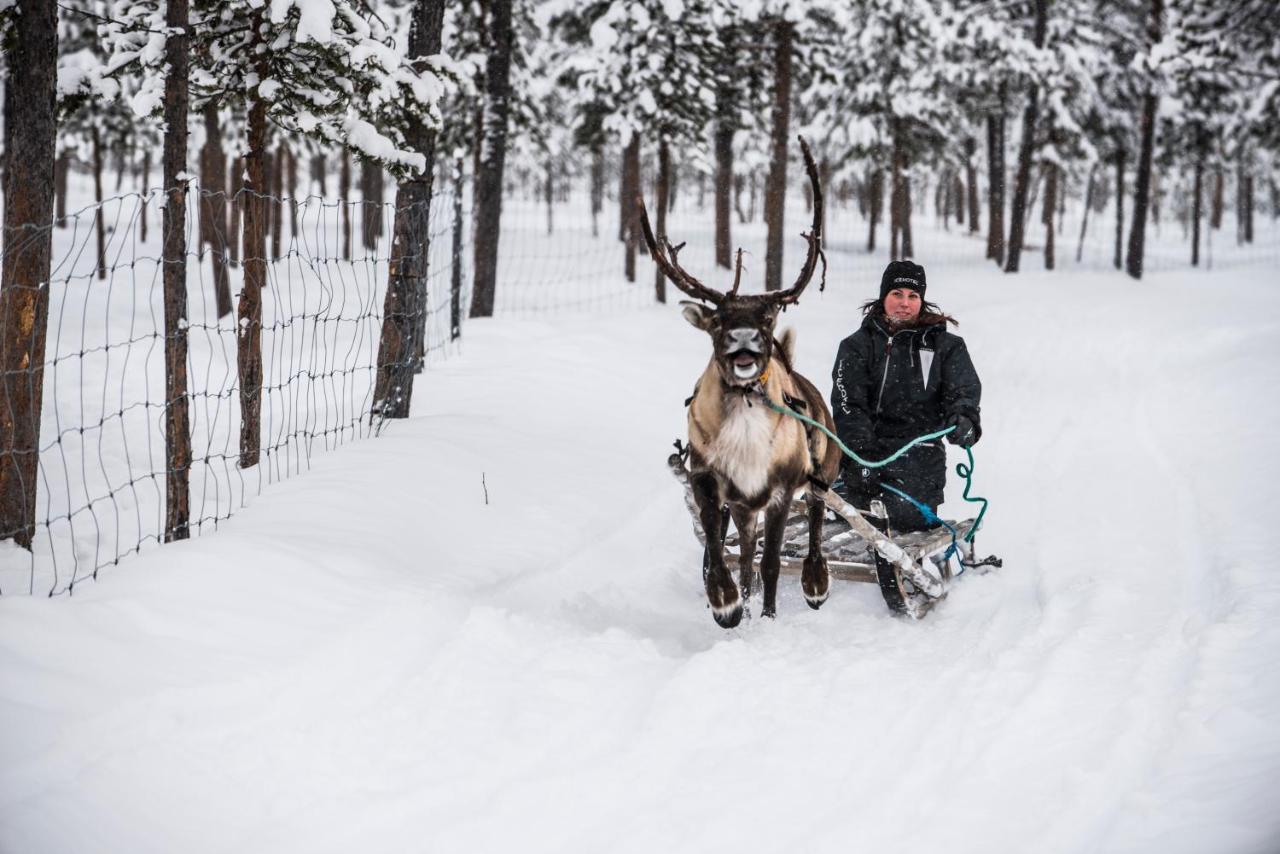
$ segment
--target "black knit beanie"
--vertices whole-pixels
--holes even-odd
[[[883,301],[890,291],[896,288],[908,288],[917,292],[923,300],[926,289],[926,280],[925,271],[923,267],[910,261],[903,260],[890,262],[885,269],[882,277],[880,289],[880,300]]]

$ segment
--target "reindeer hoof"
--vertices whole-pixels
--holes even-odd
[[[713,609],[713,616],[717,624],[723,628],[730,629],[737,627],[741,621],[743,614],[743,608],[740,601],[727,608],[721,609]]]
[[[818,610],[830,595],[830,578],[828,569],[825,560],[811,565],[806,565],[804,574],[802,578],[802,588],[806,602],[812,610]]]

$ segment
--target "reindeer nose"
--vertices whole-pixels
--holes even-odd
[[[747,349],[762,353],[762,337],[759,329],[749,328],[736,328],[728,331],[729,341],[727,351],[732,352],[743,349]]]

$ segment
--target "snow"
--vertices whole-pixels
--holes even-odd
[[[619,282],[615,223],[602,222],[599,242],[581,232],[585,200],[559,210],[557,235],[544,236],[540,206],[507,200],[504,245],[524,228],[535,250],[503,257],[499,319],[467,323],[462,354],[420,375],[412,418],[389,426],[380,438],[314,457],[311,472],[274,485],[210,536],[143,551],[65,597],[0,597],[0,849],[7,852],[670,851],[1116,852],[1262,854],[1280,848],[1274,793],[1280,781],[1279,534],[1266,513],[1280,498],[1271,427],[1280,416],[1274,223],[1264,224],[1258,261],[1219,247],[1214,271],[1190,271],[1160,255],[1175,229],[1152,241],[1152,272],[1139,283],[1106,269],[1107,220],[1098,218],[1101,261],[1049,273],[1027,254],[1022,274],[1006,277],[980,261],[981,243],[915,220],[932,298],[957,317],[986,389],[974,488],[993,502],[977,547],[1004,556],[1004,570],[960,579],[945,603],[919,624],[890,617],[874,586],[837,582],[822,611],[810,611],[794,578],[783,578],[777,621],[754,618],[730,633],[714,626],[700,590],[700,553],[679,488],[663,465],[710,345],[672,306],[647,306],[653,268],[642,261],[638,285]],[[780,322],[798,328],[798,367],[826,391],[832,357],[884,261],[860,253],[860,220],[833,209],[828,289],[811,288]],[[731,274],[710,272],[710,217],[685,208],[671,218],[672,239],[690,239],[684,266],[723,288]],[[540,290],[567,257],[562,287],[621,294],[630,311],[575,311]],[[745,287],[759,287],[763,232],[734,226],[749,250]],[[948,514],[965,512],[953,477]]]
[[[333,37],[332,28],[336,10],[333,2],[329,0],[271,0],[270,19],[273,24],[282,24],[286,19],[291,9],[297,8],[299,16],[296,38],[299,43],[313,41],[322,44],[330,43]]]
[[[346,119],[343,125],[344,143],[369,157],[389,163],[404,165],[417,172],[421,172],[425,165],[425,158],[419,153],[401,150],[397,148],[394,142],[380,133],[373,124],[352,116]]]
[[[590,29],[590,33],[593,49],[602,52],[610,50],[617,42],[619,37],[606,16],[597,20]]]

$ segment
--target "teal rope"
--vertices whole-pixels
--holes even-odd
[[[965,538],[968,543],[972,541],[990,504],[986,498],[978,496],[971,497],[969,493],[972,485],[972,474],[975,463],[971,448],[966,447],[965,450],[968,456],[968,466],[964,463],[957,463],[956,471],[959,476],[965,479],[965,487],[963,495],[964,500],[982,505],[973,526]]]
[[[899,458],[908,450],[915,445],[944,436],[954,430],[954,426],[917,437],[904,445],[887,458],[879,461],[868,461],[846,446],[837,435],[822,424],[802,414],[796,412],[787,407],[775,403],[761,392],[766,404],[773,410],[782,414],[786,414],[821,430],[837,444],[845,455],[867,468],[879,468]]]
[[[819,429],[837,444],[844,454],[866,468],[880,468],[897,459],[913,446],[944,436],[957,428],[953,426],[915,438],[881,461],[868,461],[846,446],[835,433],[819,422],[782,405],[776,404],[761,389],[761,394],[767,406],[774,411],[790,416]],[[972,541],[989,506],[987,498],[977,496],[971,497],[972,475],[975,463],[971,448],[965,447],[969,464],[957,463],[956,473],[966,481],[962,499],[974,503],[981,503],[982,507],[975,520],[974,524],[964,539],[967,543]],[[953,542],[951,549],[955,550],[955,530],[937,517],[923,504],[905,493],[886,484],[880,485],[906,499],[916,506],[929,522],[937,521],[945,525],[952,532]]]

